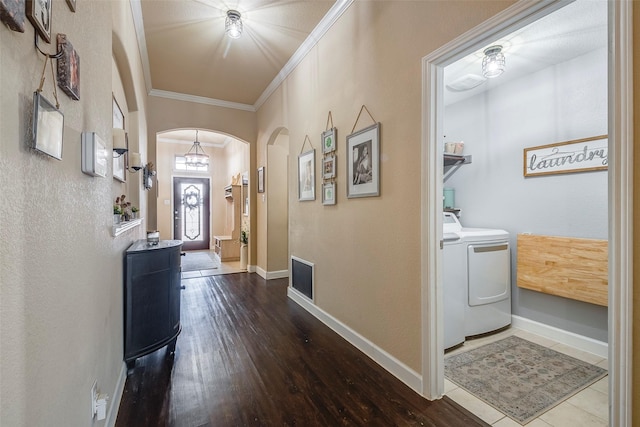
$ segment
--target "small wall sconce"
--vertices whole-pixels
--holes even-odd
[[[137,172],[144,167],[142,165],[140,153],[134,152],[130,152],[129,155],[129,171],[133,173]]]
[[[127,140],[127,133],[122,129],[113,128],[113,149],[114,153],[115,153],[113,157],[119,157],[123,154],[128,151]]]

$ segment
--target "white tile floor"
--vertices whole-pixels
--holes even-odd
[[[207,251],[212,259],[217,263],[217,268],[208,270],[200,270],[184,272],[182,274],[182,279],[188,279],[193,278],[206,277],[215,275],[236,273],[241,272],[245,272],[247,269],[241,269],[240,265],[240,261],[220,262],[219,256],[213,251]]]
[[[592,427],[599,427],[608,426],[608,376],[600,380],[528,423],[526,427],[565,427],[569,426]],[[460,347],[447,353],[446,356],[466,351],[511,335],[515,335],[522,338],[603,368],[608,369],[607,359],[598,356],[516,328],[510,328],[504,331],[491,335],[467,341]],[[445,378],[445,394],[492,426],[503,427],[519,427],[519,424],[450,381]]]

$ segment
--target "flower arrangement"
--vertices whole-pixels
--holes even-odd
[[[247,234],[246,230],[241,230],[240,238],[240,242],[243,244],[248,244],[248,232]]]
[[[123,194],[115,199],[114,210],[114,214],[118,214],[116,212],[116,207],[117,205],[120,209],[120,214],[124,215],[124,221],[128,220],[131,215],[131,202],[126,201],[126,196]]]

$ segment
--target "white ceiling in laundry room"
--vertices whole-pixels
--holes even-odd
[[[486,46],[446,67],[444,71],[445,86],[444,95],[445,104],[452,104],[526,75],[607,46],[607,2],[603,0],[578,0]],[[495,44],[502,45],[506,63],[505,72],[497,78],[489,79],[482,77],[481,67],[484,49]],[[468,83],[471,87],[477,79],[484,81],[473,89],[458,91],[447,88],[457,81],[463,84]]]

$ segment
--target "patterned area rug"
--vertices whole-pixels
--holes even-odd
[[[186,255],[182,259],[182,271],[185,272],[189,271],[206,270],[214,269],[218,268],[218,263],[211,259],[208,253],[202,252],[186,252]]]
[[[523,425],[605,376],[606,370],[515,336],[512,336],[463,353],[445,357],[445,376],[450,380],[519,423]]]

